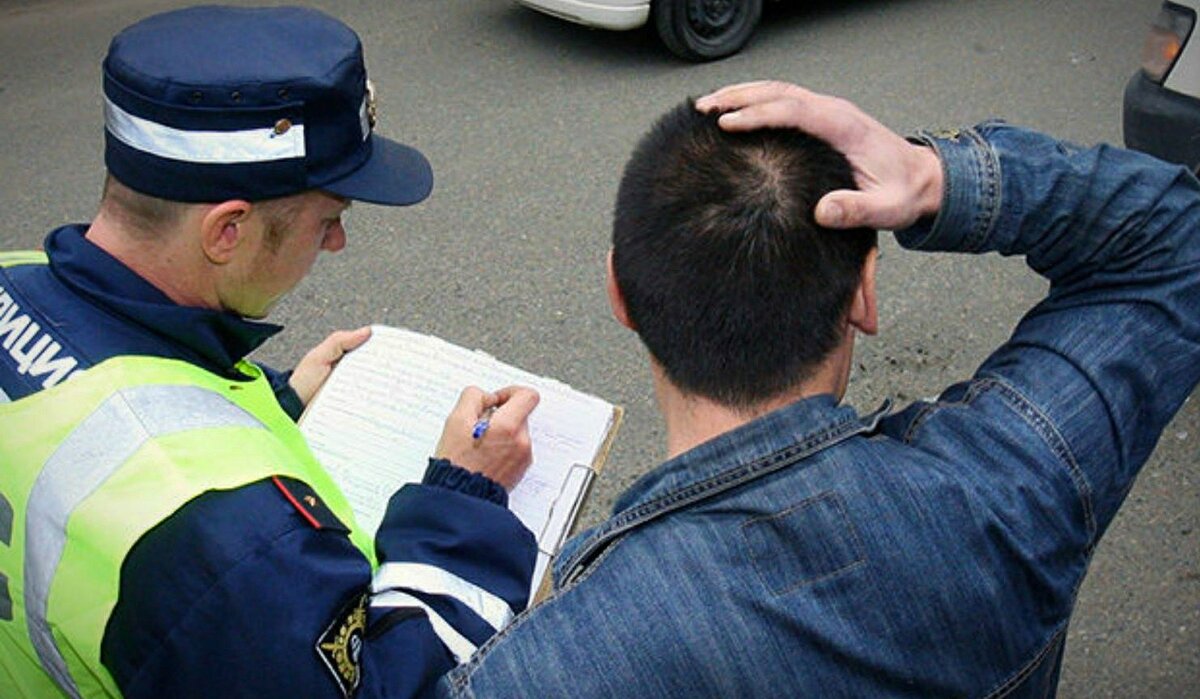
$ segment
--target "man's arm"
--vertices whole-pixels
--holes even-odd
[[[924,249],[1025,255],[1031,267],[1051,281],[1050,294],[1024,317],[1011,338],[977,371],[977,381],[1000,382],[1013,412],[1036,429],[1077,482],[1084,517],[1088,520],[1087,545],[1094,546],[1167,423],[1200,379],[1200,185],[1191,173],[1138,154],[1105,146],[1085,150],[1024,130],[993,123],[940,138],[924,136],[925,146],[903,140],[847,102],[778,83],[754,83],[727,88],[697,102],[700,108],[731,112],[720,120],[724,128],[795,127],[821,137],[848,156],[860,191],[830,193],[817,205],[817,220],[828,227],[870,226],[895,230],[902,245]]]
[[[1200,380],[1200,183],[1187,171],[1133,152],[1106,146],[1083,149],[1039,134],[991,122],[949,137],[922,136],[938,152],[947,176],[947,189],[938,218],[897,233],[898,242],[911,248],[1024,255],[1029,266],[1052,283],[1047,297],[1024,316],[1010,339],[982,364],[976,376],[1004,381],[1044,416],[1068,450],[1062,458],[1080,471],[1083,506],[1090,515],[1089,545],[1094,545],[1110,521],[1169,421]]]
[[[120,595],[105,632],[102,659],[126,696],[317,696],[404,697],[427,693],[435,680],[526,606],[537,549],[532,535],[506,507],[507,495],[499,480],[515,484],[530,461],[526,418],[538,399],[529,389],[506,389],[495,395],[468,388],[447,423],[438,455],[453,455],[473,471],[433,458],[422,484],[405,486],[393,497],[375,540],[381,567],[375,574],[346,535],[346,528],[325,510],[303,484],[285,479],[262,481],[231,491],[214,491],[198,497],[140,540],[123,564]],[[491,429],[480,439],[471,439],[471,419],[489,405],[497,405]]]

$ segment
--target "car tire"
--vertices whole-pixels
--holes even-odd
[[[671,52],[684,59],[697,62],[715,60],[735,53],[745,45],[761,20],[763,0],[654,0],[652,7],[657,33]]]

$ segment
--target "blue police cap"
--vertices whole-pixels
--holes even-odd
[[[214,202],[232,199],[263,200],[318,188],[356,200],[392,205],[409,205],[427,198],[433,183],[429,163],[419,151],[374,134],[375,109],[358,36],[343,23],[315,10],[294,7],[248,8],[205,6],[158,14],[129,27],[114,37],[103,65],[106,127],[105,165],[115,178],[136,191],[176,202]]]

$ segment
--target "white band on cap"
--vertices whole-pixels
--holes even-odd
[[[274,127],[235,131],[192,131],[173,128],[130,114],[105,97],[106,128],[116,138],[132,148],[161,157],[193,163],[216,164],[254,163],[305,157],[304,128],[302,124],[291,124],[282,134]]]

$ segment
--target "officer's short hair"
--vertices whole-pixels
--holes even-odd
[[[172,232],[182,221],[189,208],[197,205],[158,198],[132,190],[108,173],[105,178],[101,205],[106,214],[119,220],[125,233],[144,240],[160,239]],[[266,223],[266,241],[270,249],[277,250],[302,208],[300,195],[294,195],[252,203]]]

